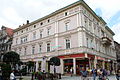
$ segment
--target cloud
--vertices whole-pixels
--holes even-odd
[[[14,28],[14,29],[18,27],[20,25],[27,22],[26,21],[26,20],[30,20],[30,22],[47,15],[51,13],[72,3],[77,1],[79,0],[0,0],[1,5],[0,10],[0,28],[3,24],[4,25],[8,27]],[[118,7],[120,4],[120,0],[85,0],[86,3],[99,15],[109,24],[107,25],[112,27],[111,28],[115,33],[116,35],[114,37],[115,40],[120,42],[118,39],[119,38],[120,38],[119,32],[118,29],[120,30],[120,19],[119,15],[120,7]]]
[[[85,0],[88,5],[95,11],[96,8],[100,8],[101,9],[103,14],[102,13],[102,17],[106,20],[104,21],[109,22],[110,18],[116,14],[120,9],[120,7],[118,7],[120,4],[120,0]]]

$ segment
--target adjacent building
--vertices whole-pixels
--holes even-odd
[[[114,41],[116,52],[117,64],[117,68],[120,68],[120,44],[118,42]]]
[[[76,2],[58,10],[44,17],[30,23],[27,20],[27,23],[14,30],[13,40],[12,49],[20,54],[20,57],[23,62],[32,61],[35,63],[36,71],[39,69],[47,71],[53,72],[53,66],[49,66],[49,59],[54,56],[59,57],[61,62],[61,65],[56,67],[56,71],[63,74],[68,73],[70,72],[70,68],[74,68],[74,74],[79,74],[79,70],[83,68],[90,68],[92,69],[93,67],[100,68],[105,68],[111,71],[115,70],[116,60],[116,56],[114,42],[113,38],[114,34],[114,32],[108,27],[106,23],[101,17],[97,16],[95,12],[82,0],[80,0]]]
[[[0,55],[2,59],[2,55],[7,52],[11,50],[12,41],[13,35],[13,29],[3,26],[2,25],[0,32]]]

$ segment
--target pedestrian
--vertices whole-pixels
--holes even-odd
[[[96,80],[97,73],[97,69],[94,67],[92,70],[93,80]]]
[[[14,70],[13,70],[10,75],[10,80],[16,80],[16,78],[14,74]]]
[[[71,78],[73,75],[73,68],[71,66],[70,70]]]
[[[88,80],[87,76],[88,74],[88,73],[85,68],[81,71],[81,80]]]
[[[101,80],[103,79],[103,70],[101,69],[97,71],[99,72],[98,73],[99,77],[98,76],[99,80]]]
[[[119,80],[120,80],[120,69],[118,69],[116,73],[116,79]]]

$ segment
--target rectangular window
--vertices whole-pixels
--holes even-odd
[[[25,46],[24,51],[24,55],[26,55],[26,52],[27,48]]]
[[[47,35],[50,35],[50,29],[47,29]]]
[[[36,39],[36,33],[34,31],[33,36],[33,40]]]
[[[19,49],[19,55],[21,55],[21,49]]]
[[[65,27],[66,31],[69,30],[69,23],[65,23]]]
[[[68,39],[66,39],[66,49],[69,49],[70,47],[70,40]]]
[[[86,38],[87,42],[87,48],[88,46],[88,38]]]
[[[47,43],[47,52],[51,51],[50,50],[50,43]]]
[[[40,38],[42,38],[42,31],[40,31]]]
[[[16,38],[16,44],[18,44],[18,38]]]
[[[32,46],[32,54],[36,53],[35,52],[35,46]]]
[[[88,22],[87,17],[84,17],[85,26],[87,29],[88,25]]]
[[[39,53],[43,52],[42,51],[42,45],[39,45]]]
[[[23,37],[21,37],[21,43],[23,43],[27,42],[27,36]]]

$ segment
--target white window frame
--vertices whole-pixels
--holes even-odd
[[[66,49],[70,49],[71,47],[71,40],[68,38],[65,39],[65,43],[66,47],[65,45]],[[69,48],[68,46],[69,44]]]

